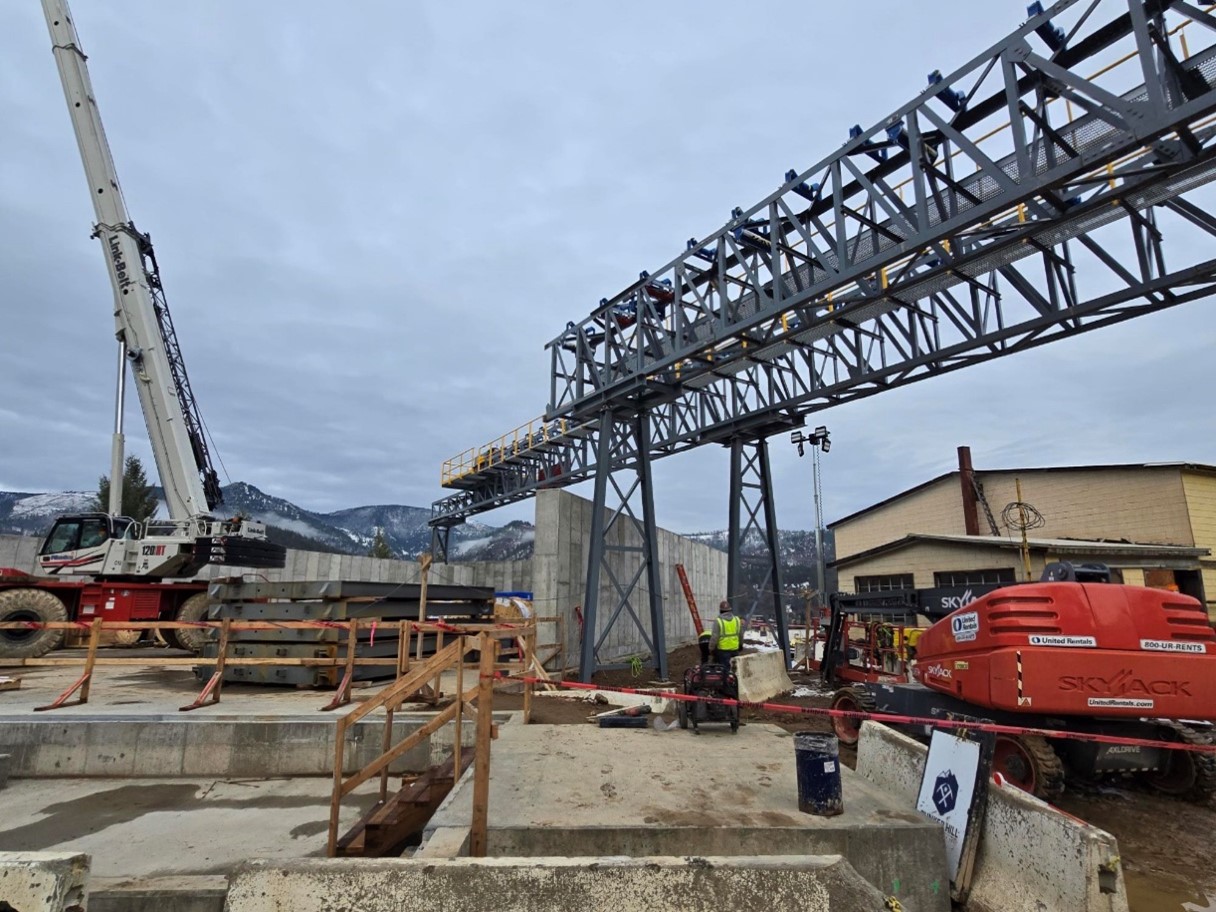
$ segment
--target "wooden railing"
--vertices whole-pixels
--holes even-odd
[[[327,851],[330,858],[348,850],[357,839],[367,839],[368,829],[394,810],[388,787],[391,765],[450,723],[454,728],[450,761],[452,786],[458,781],[467,764],[463,743],[463,724],[467,717],[477,726],[474,750],[474,789],[471,852],[477,857],[485,854],[490,742],[498,734],[492,720],[492,705],[499,640],[493,631],[468,629],[430,658],[339,719],[335,735],[334,782],[329,816]],[[456,681],[452,702],[425,724],[393,745],[394,714],[423,688],[446,673],[454,673]],[[351,727],[378,710],[383,710],[382,750],[380,754],[351,775],[344,775],[346,734]],[[338,831],[342,799],[378,775],[379,779],[379,801],[352,830],[339,840]],[[478,664],[471,670],[475,682],[466,688],[466,656],[473,651],[479,652]],[[532,683],[524,682],[525,717],[530,713]],[[402,827],[401,813],[398,808],[392,823]],[[424,823],[406,816],[404,826]],[[431,806],[439,802],[432,796]]]
[[[34,708],[43,711],[87,703],[97,667],[117,666],[160,667],[190,665],[213,665],[213,671],[198,697],[180,711],[188,711],[220,703],[225,668],[233,666],[297,666],[342,668],[343,676],[332,698],[322,709],[333,710],[350,703],[355,669],[361,666],[390,666],[399,680],[419,661],[410,657],[416,635],[419,652],[424,635],[435,635],[437,653],[443,649],[445,636],[495,631],[498,638],[512,642],[515,655],[508,661],[497,663],[494,670],[511,675],[524,674],[548,677],[536,657],[536,621],[524,618],[516,622],[454,625],[441,622],[392,621],[357,619],[342,621],[257,621],[229,619],[197,622],[135,621],[110,622],[97,619],[87,622],[49,622],[36,625],[24,622],[0,622],[0,629],[40,629],[89,630],[85,655],[0,659],[0,667],[83,666],[81,676],[50,704]],[[98,655],[101,636],[104,631],[201,628],[216,630],[217,655],[213,657],[193,656],[157,657],[111,657]],[[318,629],[339,629],[345,636],[345,655],[329,657],[228,657],[228,646],[232,634],[239,631]],[[375,657],[358,655],[359,631],[372,629],[397,633],[397,656]],[[422,698],[434,703],[439,690],[437,674],[432,687],[422,691]],[[530,717],[532,688],[525,687],[525,716]]]

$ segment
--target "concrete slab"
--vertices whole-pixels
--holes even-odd
[[[691,731],[603,730],[589,726],[505,726],[492,748],[488,851],[498,857],[557,856],[774,855],[841,854],[882,893],[897,896],[908,911],[949,909],[943,838],[937,825],[918,814],[899,808],[875,786],[842,769],[845,813],[837,818],[812,817],[798,811],[792,735],[774,726],[746,725],[734,736],[725,728],[695,736]],[[456,853],[471,819],[471,779],[466,776],[432,819],[420,853],[434,859],[429,838],[433,833]]]
[[[332,780],[312,779],[244,780],[12,780],[5,792],[0,817],[0,852],[40,850],[91,854],[95,878],[139,879],[180,875],[224,875],[249,858],[292,859],[324,855]],[[341,825],[347,828],[376,798],[375,787],[357,793],[344,803]]]
[[[870,912],[883,908],[883,897],[839,857],[596,858],[456,859],[441,863],[412,860],[309,862],[286,865],[254,862],[234,874],[226,908],[231,912],[326,912],[338,909],[357,909],[361,912],[428,912],[459,909],[465,912],[520,912],[543,909],[576,909],[582,912],[647,912],[658,909],[680,912],[720,912],[724,910],[797,909],[809,912]]]
[[[56,718],[68,718],[102,712],[128,713],[175,714],[197,697],[203,686],[193,673],[192,657],[184,651],[150,647],[104,649],[100,654],[104,658],[181,658],[181,665],[163,666],[99,666],[95,669],[89,704],[59,708],[48,714]],[[222,701],[219,705],[193,711],[192,716],[239,713],[244,716],[265,716],[315,714],[332,697],[333,689],[306,689],[226,683],[222,691]],[[82,670],[85,649],[56,650],[53,659],[75,657],[82,664],[69,666],[34,666],[21,668],[22,687],[18,690],[0,691],[0,714],[30,714],[35,707],[48,704],[76,681]],[[375,691],[355,688],[354,697]]]

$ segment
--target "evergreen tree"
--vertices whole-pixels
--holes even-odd
[[[368,557],[383,559],[394,559],[396,556],[385,537],[383,527],[377,527],[373,542],[368,552]]]
[[[154,486],[148,483],[145,471],[139,458],[133,455],[126,456],[123,478],[122,513],[142,523],[152,517],[158,508],[159,502]],[[103,474],[99,479],[97,499],[93,508],[100,512],[109,512],[110,478]]]

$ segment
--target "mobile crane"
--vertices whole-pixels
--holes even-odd
[[[207,610],[206,582],[188,580],[209,563],[250,568],[283,567],[286,549],[267,540],[264,524],[245,519],[218,519],[212,513],[222,502],[222,495],[163,289],[150,236],[137,231],[127,212],[77,35],[65,0],[43,0],[43,8],[96,216],[93,236],[99,240],[111,279],[119,354],[117,403],[108,512],[63,515],[56,520],[38,551],[39,576],[0,567],[0,621],[30,622],[29,630],[0,630],[0,659],[42,656],[62,643],[65,631],[45,628],[41,624],[72,619],[139,620],[199,620]],[[139,522],[120,515],[123,452],[122,415],[126,367],[132,370],[170,520]],[[171,644],[197,649],[206,634],[201,630],[167,631]]]

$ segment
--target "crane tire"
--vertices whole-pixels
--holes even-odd
[[[25,621],[39,623],[64,622],[68,621],[68,612],[62,600],[52,593],[43,589],[23,588],[0,591],[0,622]],[[59,647],[64,641],[65,629],[36,629],[32,630],[2,629],[0,633],[0,658],[38,658]]]
[[[190,651],[195,654],[200,654],[205,643],[214,638],[214,631],[209,628],[174,628],[165,630],[166,639],[172,646]],[[208,619],[210,609],[214,604],[205,590],[192,595],[182,603],[175,616],[175,620],[183,622],[196,622]]]

